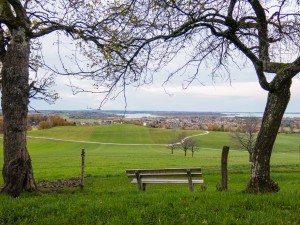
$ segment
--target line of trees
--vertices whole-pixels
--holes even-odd
[[[190,151],[191,151],[192,155],[193,158],[195,153],[195,152],[199,150],[200,144],[198,140],[196,138],[192,137],[187,137],[189,136],[185,133],[180,133],[177,137],[173,138],[168,146],[168,147],[171,151],[171,154],[174,154],[174,150],[178,149],[183,150],[185,158],[187,156],[187,152]]]
[[[38,129],[47,129],[58,126],[76,126],[76,123],[74,122],[68,121],[65,119],[61,117],[57,116],[49,116],[51,117],[47,117],[47,119],[39,122],[37,126]]]
[[[65,119],[59,116],[55,116],[37,115],[28,115],[27,120],[27,130],[31,130],[33,128],[31,127],[36,127],[39,129],[47,129],[58,126],[76,126],[76,123],[74,122],[68,121]],[[0,116],[0,133],[3,133],[3,116]]]

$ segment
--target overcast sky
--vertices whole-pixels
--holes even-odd
[[[267,93],[260,88],[257,82],[232,82],[231,86],[225,83],[222,85],[192,86],[186,90],[182,90],[181,86],[178,85],[167,89],[168,94],[160,85],[146,86],[136,89],[128,87],[127,95],[127,110],[150,110],[173,111],[218,111],[241,112],[263,112],[267,98]],[[60,98],[54,105],[49,105],[41,101],[32,101],[31,105],[38,110],[48,109],[49,110],[72,110],[97,109],[101,103],[101,98],[95,94],[83,94],[73,95],[71,91],[68,87],[60,87],[56,90],[59,92]],[[288,107],[287,112],[300,112],[300,79],[295,79],[293,83],[291,100]],[[108,101],[102,108],[104,110],[124,110],[125,105],[123,96],[119,96],[117,99]]]
[[[153,85],[143,86],[137,88],[131,87],[127,87],[126,95],[127,101],[127,110],[149,110],[172,111],[212,111],[243,112],[260,112],[264,111],[267,98],[267,92],[262,89],[259,85],[254,71],[250,69],[246,69],[242,71],[233,70],[231,76],[232,82],[220,79],[214,82],[207,76],[202,78],[204,85],[195,83],[186,89],[183,89],[180,81],[176,81],[162,88],[163,78],[158,73]],[[58,91],[60,97],[53,106],[41,101],[32,101],[31,104],[35,109],[41,110],[45,109],[52,110],[75,110],[98,109],[101,101],[103,97],[96,94],[81,94],[73,95],[71,90],[68,86],[68,80],[64,78],[59,78],[58,84],[55,89]],[[287,112],[300,112],[300,78],[294,78],[291,90],[291,99],[288,107]],[[125,110],[125,102],[122,94],[117,99],[108,101],[102,108],[104,110]],[[81,85],[85,85],[88,87],[89,84],[83,84],[84,82],[80,81]]]
[[[267,99],[267,92],[262,90],[258,83],[255,72],[251,64],[241,69],[237,69],[235,65],[230,68],[230,81],[226,77],[212,80],[208,73],[209,68],[202,68],[198,77],[199,82],[195,82],[187,89],[182,89],[182,82],[185,78],[179,77],[174,79],[164,87],[161,87],[170,69],[180,62],[184,56],[178,56],[169,66],[156,74],[155,73],[153,85],[143,86],[137,88],[131,87],[127,87],[126,95],[127,101],[127,110],[150,110],[173,111],[198,111],[203,112],[212,111],[221,112],[219,111],[236,112],[263,112]],[[98,109],[103,97],[96,94],[81,94],[73,95],[70,87],[68,87],[69,81],[66,77],[58,77],[57,78],[55,90],[59,93],[60,99],[57,100],[55,104],[50,105],[42,101],[31,100],[31,106],[37,110],[75,110]],[[49,36],[43,41],[44,49],[44,54],[52,66],[58,64],[57,47],[52,43],[57,39],[55,34]],[[291,99],[286,112],[300,112],[300,77],[294,78],[291,90]],[[125,105],[124,98],[121,94],[117,99],[108,101],[102,108],[104,110],[125,110]],[[81,80],[73,82],[86,88],[90,88],[90,83]],[[62,38],[62,40],[65,46],[69,40]]]

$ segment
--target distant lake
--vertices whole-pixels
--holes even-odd
[[[225,112],[221,114],[224,114],[224,117],[261,117],[263,116],[263,112]],[[285,113],[284,116],[284,118],[300,118],[300,113]]]
[[[127,113],[125,114],[116,114],[119,116],[125,116],[125,118],[134,119],[142,118],[146,118],[151,117],[151,118],[158,117],[160,116],[149,114],[151,113]]]

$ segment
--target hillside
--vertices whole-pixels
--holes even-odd
[[[28,136],[48,137],[74,140],[89,141],[101,142],[108,143],[121,143],[126,144],[130,143],[139,144],[168,144],[172,139],[174,134],[172,130],[161,129],[151,128],[135,125],[127,124],[115,124],[117,125],[99,126],[87,126],[65,127],[56,127],[51,129],[45,130],[36,130],[28,132]],[[176,131],[177,133],[184,132],[188,134],[194,134],[203,133],[203,131]]]
[[[185,158],[182,150],[176,150],[172,156],[169,148],[155,144],[168,143],[173,135],[174,130],[151,129],[140,126],[128,125],[113,125],[97,127],[58,127],[47,130],[36,130],[28,132],[28,146],[32,159],[35,177],[38,182],[62,180],[80,176],[81,166],[81,150],[85,148],[85,186],[83,190],[78,188],[60,189],[42,189],[35,193],[26,193],[16,199],[0,195],[0,224],[151,224],[196,224],[234,224],[299,224],[300,205],[299,178],[300,167],[299,148],[299,135],[279,135],[272,158],[271,167],[272,176],[279,184],[281,189],[280,193],[269,195],[254,195],[242,193],[249,179],[250,167],[247,152],[231,148],[228,161],[229,171],[229,189],[226,193],[216,192],[216,185],[221,182],[220,173],[220,158],[222,145],[231,145],[231,140],[228,133],[218,132],[212,132],[207,135],[197,137],[201,144],[200,150],[192,158],[190,151]],[[149,185],[146,192],[142,193],[137,191],[137,186],[131,184],[125,173],[127,168],[153,168],[190,167],[197,166],[202,167],[206,191],[197,186],[194,193],[189,193],[187,185]],[[4,154],[0,153],[0,168],[2,168]],[[61,139],[59,140],[43,139],[42,137]],[[196,134],[200,131],[194,131],[189,134]],[[127,145],[136,143],[141,145]]]
[[[247,152],[236,149],[233,143],[229,133],[221,132],[211,132],[206,135],[195,137],[199,140],[200,148],[192,159],[190,151],[185,158],[182,150],[176,150],[172,156],[169,149],[162,145],[155,144],[169,144],[174,136],[174,130],[158,129],[126,124],[127,125],[95,126],[57,127],[46,130],[36,130],[28,132],[28,146],[32,159],[35,170],[35,175],[38,180],[44,179],[48,180],[78,176],[81,150],[85,148],[86,154],[86,169],[88,174],[122,174],[126,168],[139,167],[151,168],[152,167],[169,167],[202,166],[207,170],[206,173],[213,173],[219,169],[221,149],[225,145],[231,146],[229,158],[229,165],[233,170],[237,169],[244,173],[248,173],[250,169]],[[291,164],[299,168],[298,147],[300,143],[299,135],[279,135],[274,148],[274,153],[272,159],[272,166],[277,168],[285,167],[286,164]],[[203,134],[203,131],[188,131],[188,135]],[[3,159],[1,153],[0,160],[0,165],[2,169]],[[187,131],[182,131],[177,130],[176,134]]]

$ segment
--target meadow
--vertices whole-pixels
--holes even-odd
[[[200,143],[200,148],[192,158],[190,151],[185,158],[182,150],[177,150],[171,155],[171,150],[162,145],[156,144],[168,144],[174,135],[173,130],[155,129],[132,125],[114,125],[97,127],[58,127],[46,130],[35,130],[28,132],[28,148],[31,155],[35,176],[37,182],[61,180],[80,176],[81,166],[81,150],[85,149],[85,188],[43,189],[33,193],[25,193],[16,199],[5,195],[0,195],[0,224],[167,224],[300,224],[300,135],[279,134],[275,144],[271,162],[271,173],[274,180],[279,183],[281,190],[275,194],[249,194],[244,192],[250,173],[250,165],[248,161],[248,153],[234,148],[229,133],[219,132],[211,132],[206,135],[196,137]],[[200,186],[195,186],[196,192],[189,192],[188,185],[149,185],[146,192],[139,192],[136,185],[131,184],[125,173],[125,169],[140,168],[154,168],[195,167],[202,167],[206,190],[201,190]],[[216,185],[221,182],[220,168],[221,150],[224,145],[231,146],[228,159],[229,177],[229,190],[225,192],[216,191]],[[188,135],[202,134],[204,131],[188,131]],[[0,168],[2,168],[3,158],[1,149]],[[0,184],[4,183],[1,176]],[[179,130],[175,133],[185,132]],[[53,139],[42,139],[45,137]]]

